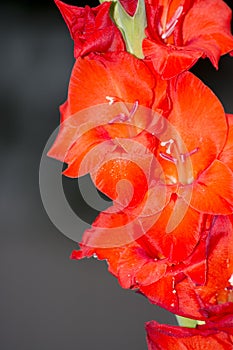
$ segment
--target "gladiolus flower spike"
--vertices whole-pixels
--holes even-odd
[[[55,0],[73,38],[75,62],[70,79],[67,100],[61,107],[61,123],[58,135],[48,155],[68,165],[62,174],[74,178],[89,174],[96,188],[112,199],[112,205],[98,215],[91,227],[85,231],[79,249],[72,252],[71,258],[77,260],[93,256],[107,261],[109,270],[118,280],[121,286],[139,292],[152,302],[176,314],[181,326],[160,325],[154,320],[146,324],[148,349],[233,349],[233,114],[226,113],[221,103],[209,87],[188,70],[201,58],[208,58],[217,70],[220,56],[233,52],[233,38],[230,27],[232,10],[221,0],[129,0],[103,1],[95,8],[74,6]]]

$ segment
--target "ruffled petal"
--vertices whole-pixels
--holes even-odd
[[[214,219],[211,227],[207,258],[208,264],[208,272],[206,285],[197,287],[196,290],[208,310],[211,305],[228,303],[229,301],[233,301],[233,288],[229,281],[233,273],[233,258],[232,260],[233,252],[233,218],[226,216],[219,216]]]
[[[69,29],[71,36],[74,41],[74,54],[75,58],[86,55],[92,52],[97,52],[101,53],[115,51],[117,52],[126,50],[123,39],[119,30],[114,24],[110,16],[110,12],[111,2],[105,2],[94,8],[90,8],[89,6],[81,7],[66,4],[59,0],[54,0],[59,9]]]
[[[173,104],[173,108],[168,118],[175,131],[180,135],[179,144],[173,146],[177,146],[178,153],[182,151],[182,147],[186,148],[183,152],[186,152],[185,156],[191,160],[192,164],[192,172],[186,180],[188,184],[192,182],[191,178],[196,179],[199,173],[203,172],[217,157],[222,150],[225,143],[228,128],[224,110],[220,102],[209,88],[191,73],[186,72],[171,81],[171,86],[170,93]],[[172,139],[172,134],[167,134],[167,140]],[[206,125],[205,129],[202,125]]]
[[[59,133],[48,155],[64,162],[64,157],[68,150],[80,134],[96,126],[103,125],[109,122],[118,115],[123,115],[123,113],[130,113],[129,108],[125,103],[135,104],[136,100],[138,104],[148,107],[152,106],[154,92],[153,92],[156,82],[148,67],[140,60],[127,53],[122,52],[117,55],[107,54],[103,57],[87,58],[84,59],[80,58],[75,63],[71,76],[68,94],[68,99],[61,109],[61,125]]]
[[[149,285],[144,285],[140,286],[140,292],[147,297],[150,301],[151,302],[159,306],[164,307],[168,310],[175,313],[179,310],[179,305],[177,295],[177,293],[173,293],[174,287],[174,279],[172,275],[170,275],[166,274],[162,279]]]
[[[233,49],[233,37],[231,33],[231,11],[224,1],[214,0],[200,0],[196,1],[195,0],[193,5],[185,16],[183,26],[183,35],[184,45],[188,48],[195,48],[203,51],[203,55],[208,57],[216,68],[218,67],[218,63],[220,56],[229,52]],[[216,14],[220,14],[217,17]]]
[[[84,175],[88,173],[96,167],[101,163],[104,156],[109,152],[113,152],[116,147],[111,141],[107,132],[103,127],[98,127],[90,130],[77,139],[73,145],[68,149],[64,161],[69,165],[63,173],[63,174],[70,177],[79,177]]]
[[[225,164],[218,160],[215,160],[211,165],[211,166],[204,171],[193,184],[193,190],[191,200],[189,205],[199,212],[203,212],[215,215],[227,215],[232,214],[233,210],[233,173]]]
[[[85,244],[80,243],[80,250],[76,250],[72,251],[70,258],[74,260],[80,260],[84,258],[88,258],[92,257],[97,258],[100,260],[107,260],[109,273],[110,272],[115,276],[117,276],[118,264],[118,262],[120,258],[120,256],[124,250],[124,248],[112,248],[110,249],[106,248],[100,249],[102,248],[91,248],[88,246],[83,245]]]
[[[143,40],[143,51],[147,60],[151,60],[153,64],[155,71],[159,73],[163,79],[170,79],[187,70],[191,68],[202,55],[202,51],[192,48],[184,48],[177,46],[167,46],[163,44],[148,39]]]
[[[228,331],[219,327],[219,324],[211,324],[204,326],[200,326],[194,329],[185,327],[172,326],[168,325],[162,325],[154,321],[146,323],[148,350],[169,350],[180,349],[211,350],[231,350],[233,346],[233,341],[230,337],[231,332],[228,333]],[[229,323],[228,330],[233,322],[232,321]]]
[[[231,170],[232,172],[233,170],[233,115],[231,114],[227,114],[227,119],[229,128],[228,133],[227,141],[222,152],[221,153],[219,157],[219,160],[226,164]]]
[[[150,284],[160,279],[164,276],[166,272],[167,266],[166,262],[161,261],[157,261],[157,259],[154,259],[147,255],[145,251],[138,245],[133,245],[126,248],[122,254],[119,260],[118,271],[118,276],[120,284],[124,288],[137,288],[142,285]]]
[[[147,0],[146,4],[148,24],[146,32],[147,36],[143,43],[143,51],[147,59],[152,60],[155,70],[165,79],[169,79],[191,68],[200,57],[208,57],[217,69],[218,63],[220,56],[232,51],[233,47],[233,38],[230,25],[231,17],[231,11],[227,5],[222,1],[217,0],[171,1],[170,2],[163,0],[159,1]],[[215,16],[217,12],[220,16]]]
[[[188,207],[182,199],[178,199],[174,200],[171,200],[169,204],[164,208],[152,229],[149,230],[146,235],[150,240],[150,244],[159,250],[161,255],[169,259],[169,261],[176,262],[182,261],[188,257],[192,252],[197,243],[200,238],[201,233],[202,217],[199,213]],[[143,240],[142,236],[141,240]]]
[[[92,59],[78,59],[75,64],[71,76],[68,95],[68,101],[71,115],[80,110],[96,105],[109,102],[109,97],[113,99],[113,102],[122,101],[130,103],[137,101],[139,104],[147,107],[151,105],[153,100],[153,95],[152,90],[156,84],[153,76],[142,60],[138,60],[133,56],[125,52],[121,52],[116,55],[110,53],[103,56],[96,56]]]

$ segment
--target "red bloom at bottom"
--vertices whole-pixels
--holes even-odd
[[[148,350],[172,350],[177,349],[214,350],[233,350],[233,315],[222,319],[217,322],[213,323],[212,322],[205,325],[199,326],[195,329],[191,328],[170,326],[168,325],[161,325],[154,321],[146,323]]]

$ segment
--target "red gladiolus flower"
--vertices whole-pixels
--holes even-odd
[[[79,259],[92,256],[94,254],[100,259],[107,259],[110,271],[117,277],[122,287],[138,290],[152,302],[174,313],[187,317],[204,320],[213,318],[216,313],[221,315],[233,313],[233,284],[232,280],[233,270],[233,248],[231,243],[233,238],[233,216],[206,217],[203,226],[198,244],[189,257],[178,263],[171,263],[168,259],[157,254],[147,235],[142,236],[131,243],[112,248],[107,245],[109,239],[110,243],[125,240],[127,233],[124,229],[129,219],[125,213],[119,213],[117,218],[108,211],[100,214],[94,223],[91,229],[85,232],[81,246],[81,250],[72,252],[72,259]],[[106,248],[103,248],[103,239],[105,239]],[[131,232],[127,232],[129,239]]]
[[[229,313],[232,308],[231,297],[232,289],[229,283],[233,271],[231,261],[222,276],[211,278],[216,270],[216,256],[214,252],[223,250],[222,255],[226,261],[233,253],[226,248],[232,233],[232,219],[226,215],[232,215],[233,206],[232,137],[232,117],[225,115],[222,105],[208,87],[192,74],[185,72],[167,82],[163,81],[148,68],[144,61],[138,59],[126,52],[98,55],[92,54],[77,59],[71,76],[67,101],[62,108],[62,121],[59,135],[48,155],[66,162],[68,166],[64,173],[68,176],[75,177],[90,173],[96,187],[112,199],[115,205],[99,215],[91,229],[85,232],[80,251],[72,253],[72,257],[78,259],[96,254],[98,258],[108,260],[110,272],[116,275],[123,287],[135,289],[147,296],[152,302],[180,315],[202,319],[212,316],[214,312]],[[156,118],[155,111],[159,111],[161,115]],[[207,124],[209,128],[202,128]]]
[[[192,67],[200,57],[208,57],[216,69],[218,68],[218,63],[220,56],[233,50],[233,39],[230,29],[231,11],[222,0],[174,0],[170,1],[164,0],[146,0],[148,26],[146,31],[147,37],[144,41],[143,46],[144,53],[147,59],[152,60],[155,70],[161,74],[164,79],[168,79]]]
[[[87,231],[85,235],[81,246],[82,250],[73,252],[72,257],[78,259],[95,254],[101,259],[107,259],[109,264],[109,269],[114,275],[118,277],[120,283],[123,288],[129,288],[138,290],[146,296],[150,301],[175,313],[188,317],[204,320],[209,317],[213,317],[217,313],[227,314],[233,312],[233,308],[232,287],[230,282],[233,270],[232,262],[230,260],[233,252],[231,247],[232,237],[232,224],[228,222],[227,218],[221,217],[215,227],[216,233],[213,231],[204,232],[197,247],[189,258],[178,264],[172,264],[165,258],[155,258],[148,241],[143,237],[136,242],[119,248],[90,248],[88,244],[98,244],[98,235],[103,224],[107,227],[106,220],[108,217],[104,213],[98,219],[91,230]],[[127,223],[127,219],[122,212],[122,227]],[[115,225],[111,217],[108,224]],[[125,237],[116,237],[119,239],[125,239]],[[119,236],[121,236],[121,232],[118,228]],[[116,224],[119,226],[119,219]],[[209,237],[212,237],[209,244]],[[109,234],[114,233],[109,230]]]
[[[232,350],[233,346],[233,318],[232,315],[221,319],[214,323],[211,322],[205,325],[198,326],[194,329],[188,328],[171,326],[167,325],[162,325],[154,321],[148,322],[146,325],[148,349],[151,350],[163,350],[186,349],[190,349],[201,350],[205,349],[212,350],[218,349],[219,350]]]
[[[69,29],[71,36],[74,41],[74,54],[75,58],[82,57],[92,52],[104,53],[107,52],[117,52],[125,50],[125,45],[120,32],[113,22],[110,16],[110,12],[111,2],[105,2],[95,8],[91,8],[88,6],[83,7],[85,8],[69,5],[68,5],[59,0],[54,0],[59,9]]]
[[[61,126],[59,134],[55,143],[49,153],[51,157],[64,161],[64,157],[75,140],[77,140],[80,133],[79,128],[81,125],[91,123],[90,130],[97,125],[102,125],[112,121],[115,116],[109,113],[107,118],[93,116],[94,112],[87,118],[82,120],[81,114],[77,113],[93,106],[98,106],[102,104],[105,111],[107,105],[113,105],[112,109],[114,110],[114,102],[135,103],[147,107],[151,107],[154,102],[154,90],[156,83],[156,79],[144,63],[126,52],[122,52],[117,55],[111,53],[100,56],[87,57],[83,59],[79,58],[76,62],[73,69],[70,81],[67,102],[61,107]],[[164,89],[159,87],[156,99],[158,106],[160,99],[164,101]],[[142,131],[146,126],[143,120],[136,123]],[[119,118],[115,122],[122,122]],[[77,174],[72,175],[77,177]]]
[[[228,216],[213,217],[208,220],[203,232],[202,237],[192,255],[185,261],[183,266],[179,265],[170,267],[169,271],[161,281],[145,286],[140,286],[140,291],[149,298],[152,302],[164,307],[177,314],[196,319],[202,319],[211,318],[217,314],[221,315],[228,314],[233,312],[233,289],[232,285],[233,263],[232,259],[233,253],[232,241],[233,239],[233,218]]]
[[[54,0],[64,18],[74,42],[74,55],[76,59],[70,80],[67,100],[61,107],[61,121],[59,133],[48,155],[67,164],[63,174],[73,178],[89,174],[96,188],[112,200],[113,205],[98,215],[91,228],[85,231],[79,249],[72,252],[71,259],[78,259],[93,257],[107,261],[109,270],[117,279],[123,288],[129,288],[143,295],[151,302],[178,315],[205,322],[194,329],[161,325],[154,321],[146,323],[148,350],[193,349],[233,349],[233,160],[233,115],[226,114],[221,103],[209,88],[187,70],[193,66],[199,58],[208,57],[216,69],[221,55],[228,53],[233,56],[233,37],[230,30],[231,11],[223,0],[145,0],[145,6],[137,0],[119,0],[122,6],[105,1],[96,8],[73,6]]]
[[[180,180],[179,177],[179,165],[185,167],[186,163],[184,154],[177,154],[177,146],[176,141],[168,136],[161,145],[158,150],[158,157],[163,168],[163,174],[172,191],[172,186],[178,186],[175,193],[186,202],[185,193],[186,188],[192,188],[192,195],[188,203],[191,207],[199,212],[204,212],[210,214],[231,214],[233,209],[233,183],[232,172],[229,167],[229,162],[225,163],[221,157],[226,140],[228,131],[228,122],[221,104],[211,91],[199,80],[194,76],[187,72],[179,76],[171,81],[170,90],[170,94],[173,105],[172,111],[168,117],[168,121],[173,125],[175,129],[180,135],[187,148],[187,157],[189,154],[192,165],[192,169],[180,168]],[[230,133],[227,141],[231,144],[232,135]],[[208,128],[203,128],[204,123],[208,123]]]

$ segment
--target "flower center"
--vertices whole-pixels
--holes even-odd
[[[166,141],[161,141],[160,144],[163,147],[165,147],[165,152],[159,152],[159,156],[163,159],[174,164],[176,167],[178,178],[177,180],[177,176],[172,176],[171,180],[172,184],[176,184],[179,183],[184,185],[191,184],[194,180],[193,176],[192,165],[190,158],[190,156],[198,152],[199,148],[199,147],[194,148],[194,149],[189,152],[185,152],[185,153],[180,152],[180,148],[177,141],[176,140],[171,138],[172,139],[170,139]]]
[[[129,110],[127,114],[123,112],[117,115],[112,119],[107,123],[110,124],[122,122],[131,122],[133,117],[135,114],[138,108],[139,104],[140,103],[136,100],[133,105],[131,109]],[[109,105],[111,105],[115,102],[117,102],[114,97],[106,96],[106,98],[109,102]],[[117,100],[120,101],[120,99]]]

